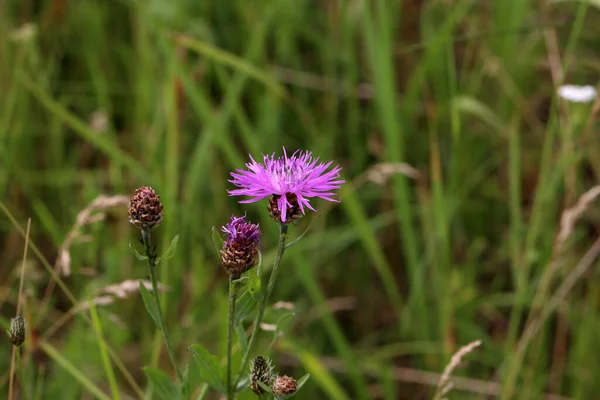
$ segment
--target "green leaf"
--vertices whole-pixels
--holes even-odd
[[[245,318],[252,312],[258,303],[254,297],[250,293],[247,289],[238,299],[236,302],[236,306],[234,320],[234,325],[238,325],[242,323]]]
[[[161,258],[166,260],[171,259],[174,255],[176,250],[179,237],[179,235],[176,235],[172,240],[168,248]]]
[[[294,240],[289,243],[285,246],[285,249],[287,249],[291,247],[300,241],[308,232],[315,222],[316,221],[318,220],[323,216],[319,214],[317,218],[312,219],[310,223],[304,232],[300,235]]]
[[[248,271],[247,276],[249,280],[247,284],[249,294],[253,297],[255,301],[259,302],[261,299],[261,284],[260,273],[262,262],[262,257],[259,251],[260,260],[259,258],[259,265],[255,268]]]
[[[243,276],[233,281],[234,289],[239,291],[241,289],[250,281],[250,277],[246,276]]]
[[[224,241],[219,230],[215,227],[213,225],[212,230],[212,235],[213,243],[218,254],[220,255],[220,251],[223,249]]]
[[[162,400],[175,400],[181,398],[179,389],[177,386],[166,373],[155,367],[148,366],[143,368],[145,374],[155,394]]]
[[[235,388],[236,393],[240,393],[241,392],[247,388],[249,384],[249,378],[248,374],[244,374],[246,375],[238,382],[236,389]]]
[[[283,330],[284,326],[284,321],[290,319],[296,315],[293,311],[289,311],[280,316],[275,325],[276,327],[273,333],[273,338],[268,348],[269,352],[275,344],[277,340],[279,337],[280,332]]]
[[[262,388],[267,392],[274,396],[274,394],[271,387],[260,381],[257,381],[257,382],[261,387]]]
[[[151,316],[155,323],[157,328],[160,330],[161,328],[161,322],[158,306],[155,301],[152,295],[144,285],[141,280],[139,283],[140,291],[142,296],[143,302],[147,311]]]
[[[188,364],[187,363],[183,372],[183,382],[181,382],[180,391],[181,394],[183,398],[189,398],[188,394],[189,392],[190,372],[190,365]]]
[[[296,395],[300,390],[303,386],[308,380],[310,378],[310,374],[306,373],[308,374],[305,375],[297,381],[297,387],[296,391],[292,394],[283,398],[288,399]]]
[[[131,243],[130,242],[129,247],[132,251],[138,260],[142,261],[146,261],[148,258],[147,256],[140,253],[135,249]]]
[[[246,353],[248,345],[248,340],[246,334],[246,332],[243,326],[244,325],[240,323],[235,326],[236,335],[237,335],[240,346],[241,353],[244,354]]]
[[[217,358],[202,346],[197,344],[193,344],[187,348],[193,355],[195,360],[200,367],[200,373],[204,381],[215,390],[223,394],[226,394],[226,388],[222,378],[224,374]]]

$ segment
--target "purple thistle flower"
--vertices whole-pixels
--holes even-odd
[[[223,266],[230,275],[237,276],[253,267],[258,259],[258,248],[261,236],[261,232],[258,224],[253,224],[245,221],[245,216],[239,218],[232,216],[230,222],[222,227],[222,231],[228,235],[220,253]]]
[[[253,203],[271,195],[269,208],[273,217],[283,223],[288,223],[293,218],[300,218],[300,213],[305,214],[305,208],[315,211],[308,200],[313,197],[318,197],[331,202],[340,202],[333,198],[335,190],[339,189],[345,181],[339,178],[340,167],[336,166],[329,171],[327,171],[333,162],[323,163],[318,158],[313,158],[311,152],[296,151],[289,157],[284,147],[284,157],[275,158],[274,153],[270,156],[263,155],[263,164],[258,163],[250,156],[251,161],[245,164],[247,169],[239,169],[231,173],[233,179],[229,181],[240,188],[228,191],[230,196],[251,196],[251,199],[240,201],[240,203]]]

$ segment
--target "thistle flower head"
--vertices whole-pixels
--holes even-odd
[[[258,224],[253,224],[245,221],[245,216],[239,217],[232,216],[231,221],[222,227],[222,231],[228,235],[221,251],[221,259],[223,266],[230,275],[234,276],[238,276],[242,273],[247,271],[255,265],[258,258],[259,245],[261,236],[261,232]]]
[[[260,396],[266,392],[257,382],[261,382],[269,387],[276,375],[274,372],[274,368],[272,365],[270,360],[262,356],[258,356],[250,361],[250,387],[252,391],[256,394]]]
[[[273,393],[278,396],[282,396],[291,394],[297,391],[297,383],[295,379],[284,375],[285,376],[278,376],[275,380],[272,386]]]
[[[156,193],[151,187],[146,186],[137,189],[135,195],[131,198],[129,212],[129,222],[142,230],[149,230],[161,224],[163,219],[163,206],[160,201],[160,197]]]
[[[7,333],[10,341],[13,345],[18,347],[25,341],[27,329],[27,323],[25,319],[20,315],[18,315],[10,319],[10,327]]]
[[[339,202],[334,198],[335,192],[345,181],[339,178],[340,167],[336,166],[329,170],[333,162],[324,163],[313,157],[311,152],[296,151],[289,157],[284,148],[284,157],[275,158],[274,154],[268,156],[263,154],[263,163],[258,163],[250,156],[251,162],[246,163],[246,169],[239,169],[231,173],[232,178],[229,182],[233,183],[239,189],[229,190],[229,195],[234,196],[248,196],[253,198],[239,202],[244,203],[255,202],[270,196],[270,203],[269,208],[273,217],[279,222],[288,223],[304,214],[306,208],[316,211],[310,203],[309,198],[318,197],[331,202]]]
[[[588,85],[583,86],[573,85],[563,85],[558,88],[558,95],[562,98],[568,101],[578,103],[588,103],[592,101],[596,98],[597,94],[597,90],[594,86]]]

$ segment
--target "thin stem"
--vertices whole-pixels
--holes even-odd
[[[26,400],[27,400],[27,396],[26,393],[24,376],[23,369],[21,361],[21,353],[20,348],[16,348],[16,366],[21,388],[21,399]]]
[[[166,328],[165,320],[163,314],[158,294],[158,286],[155,272],[156,262],[156,255],[153,248],[152,248],[150,232],[149,230],[142,230],[142,238],[148,262],[149,273],[152,286],[152,293],[157,306],[160,322],[159,327],[163,336],[168,353],[180,381],[183,382],[183,375],[177,363],[175,355],[172,348]]]
[[[235,306],[237,293],[237,289],[234,276],[230,276],[229,283],[229,306],[228,317],[227,340],[227,379],[226,383],[227,391],[227,400],[233,400],[234,396],[234,388],[232,384],[232,344],[233,330],[235,315]]]
[[[13,400],[14,398],[14,385],[15,369],[16,363],[15,358],[16,360],[16,346],[12,346],[11,364],[9,376],[9,385],[8,396],[8,400]]]
[[[278,250],[271,274],[265,294],[259,308],[259,311],[254,321],[254,329],[252,333],[245,353],[243,357],[239,372],[234,383],[236,386],[245,370],[251,350],[260,329],[260,324],[265,313],[266,307],[272,293],[279,271],[282,258],[285,251],[286,236],[288,228],[287,224],[280,224],[280,233]]]

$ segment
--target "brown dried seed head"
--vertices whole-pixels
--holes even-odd
[[[135,195],[131,198],[129,212],[129,221],[141,230],[149,230],[161,224],[163,219],[163,206],[160,201],[160,198],[152,188],[147,186],[137,189]]]
[[[278,376],[275,380],[272,387],[273,393],[278,396],[287,395],[294,393],[297,389],[297,383],[295,379],[284,375],[285,376]]]
[[[25,341],[27,329],[27,323],[25,319],[20,315],[18,315],[13,318],[11,318],[10,323],[10,328],[7,332],[10,341],[13,345],[18,347]]]
[[[252,391],[256,394],[260,396],[266,392],[257,382],[261,382],[269,387],[275,376],[273,371],[274,367],[271,365],[271,361],[267,358],[260,356],[256,356],[250,363],[250,387]]]

